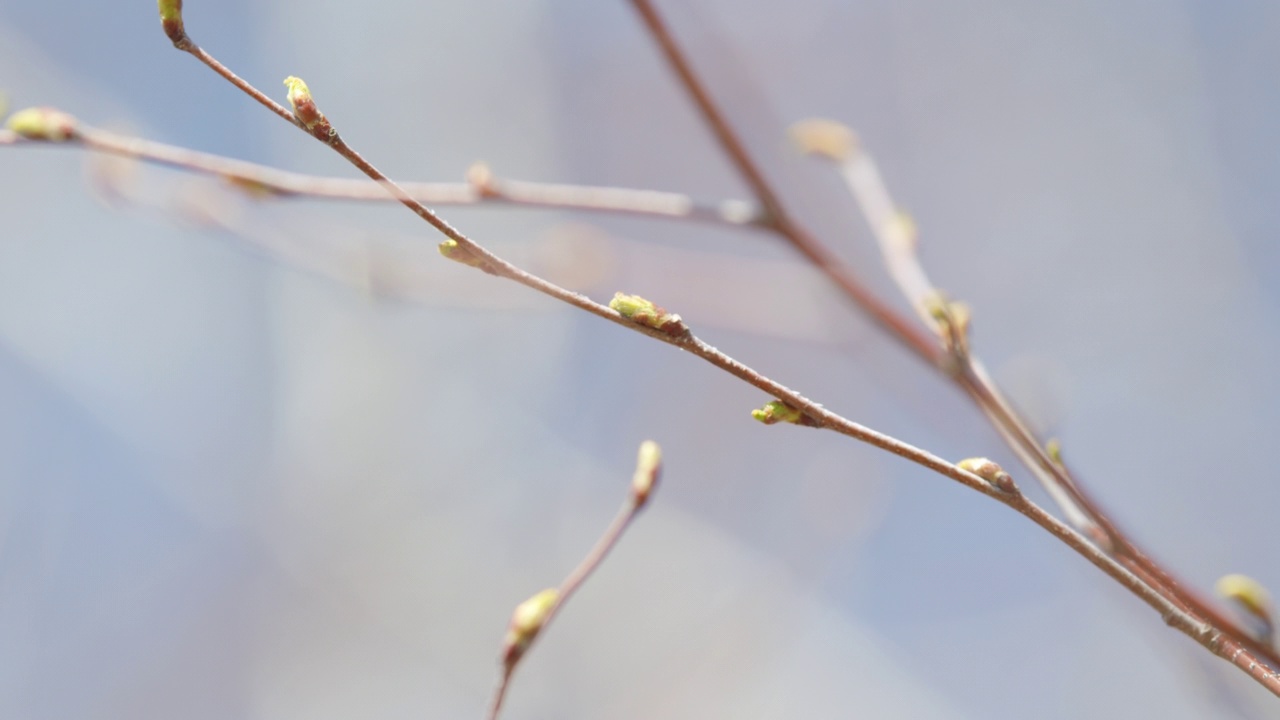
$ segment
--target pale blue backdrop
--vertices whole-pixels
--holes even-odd
[[[219,719],[480,718],[494,684],[498,643],[512,605],[565,574],[621,502],[637,443],[650,436],[665,446],[669,472],[652,508],[530,657],[511,694],[507,718],[881,718],[1280,717],[1276,702],[1162,624],[1152,612],[1015,514],[920,469],[830,434],[753,424],[746,413],[767,398],[688,356],[437,257],[431,232],[402,209],[289,201],[253,204],[211,181],[155,169],[92,163],[74,149],[0,151],[0,717]],[[1067,458],[1127,529],[1189,581],[1207,589],[1223,572],[1244,571],[1277,588],[1275,431],[1280,421],[1279,85],[1280,5],[1182,0],[750,2],[663,3],[679,36],[803,221],[849,258],[874,288],[893,296],[869,235],[834,176],[786,147],[785,126],[808,115],[835,117],[858,128],[899,199],[920,221],[923,258],[940,284],[975,308],[975,348],[1041,430],[1062,438]],[[711,199],[745,194],[622,0],[188,2],[188,29],[199,43],[280,99],[285,75],[302,75],[345,137],[396,178],[455,180],[477,159],[512,177],[680,190]],[[602,300],[618,290],[643,293],[678,311],[710,342],[848,416],[954,459],[981,454],[1015,465],[973,409],[850,309],[787,249],[763,235],[645,220],[470,208],[445,215],[496,250]],[[353,170],[167,44],[150,1],[0,4],[0,86],[14,107],[51,103],[97,125],[300,171],[353,176]]]

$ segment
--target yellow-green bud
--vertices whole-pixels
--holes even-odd
[[[608,305],[626,318],[632,319],[655,316],[657,312],[657,306],[642,297],[634,295],[627,295],[618,291]]]
[[[1047,454],[1052,462],[1059,466],[1063,465],[1061,441],[1057,438],[1051,438],[1046,442],[1045,449]]]
[[[299,122],[308,130],[314,130],[319,124],[327,122],[325,116],[321,113],[316,105],[307,85],[303,80],[295,76],[289,76],[284,80],[284,84],[288,89],[287,97],[293,109],[293,113]]]
[[[473,267],[479,267],[483,265],[483,260],[468,249],[459,244],[455,239],[447,239],[438,245],[438,249],[441,255],[451,260]]]
[[[690,331],[678,314],[671,313],[642,297],[617,292],[610,302],[609,307],[624,317],[636,323],[675,337],[689,337]]]
[[[1269,628],[1271,624],[1271,601],[1269,593],[1259,582],[1250,577],[1240,574],[1229,574],[1219,579],[1215,585],[1215,590],[1220,596],[1234,601],[1250,614],[1266,623]]]
[[[643,507],[647,502],[657,484],[662,469],[662,457],[659,445],[655,441],[647,440],[640,445],[635,473],[633,477],[631,494],[633,502],[637,509]]]
[[[182,41],[186,38],[182,15],[182,0],[158,0],[158,8],[164,32],[175,45]]]
[[[770,425],[782,422],[797,424],[806,424],[807,417],[799,410],[793,408],[778,400],[774,400],[751,412],[752,417],[763,424]]]
[[[71,139],[75,134],[75,118],[56,109],[45,107],[36,107],[18,111],[9,117],[5,127],[26,139],[59,142]]]
[[[967,355],[969,349],[968,340],[971,317],[971,311],[966,303],[950,300],[940,292],[935,292],[924,299],[925,309],[936,325],[936,329],[949,352],[963,356]]]
[[[514,610],[504,642],[503,663],[509,669],[516,664],[544,626],[547,618],[558,602],[559,592],[554,588],[549,588],[538,593],[518,605]]]

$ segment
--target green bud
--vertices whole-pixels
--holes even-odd
[[[468,249],[462,246],[455,239],[447,239],[438,245],[438,249],[441,255],[448,259],[473,267],[481,267],[484,261]]]
[[[678,314],[671,313],[642,297],[617,292],[610,302],[609,307],[624,317],[636,323],[662,332],[675,337],[688,337],[692,334]]]
[[[175,45],[184,40],[186,37],[182,15],[182,0],[158,0],[158,6],[164,32]]]
[[[325,116],[318,109],[307,85],[303,80],[295,76],[289,76],[284,80],[284,84],[288,89],[287,97],[296,118],[307,130],[314,130],[322,123],[327,123]]]
[[[6,127],[25,139],[55,142],[61,142],[74,138],[76,121],[72,116],[52,108],[44,107],[23,109],[8,117]]]
[[[797,424],[806,424],[807,417],[800,411],[789,406],[778,400],[773,400],[758,409],[753,410],[751,414],[754,419],[766,425],[776,424],[782,422]]]
[[[549,615],[559,601],[559,590],[551,588],[540,592],[518,605],[513,613],[504,642],[503,655],[503,663],[509,670],[517,663],[544,626]]]
[[[1219,579],[1215,585],[1215,590],[1220,596],[1234,601],[1252,615],[1270,624],[1271,610],[1271,601],[1269,593],[1259,582],[1248,576],[1240,574],[1229,574]]]

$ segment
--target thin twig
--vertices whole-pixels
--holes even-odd
[[[713,132],[715,138],[765,211],[769,226],[808,259],[861,308],[874,322],[888,330],[891,337],[900,342],[925,362],[936,366],[945,359],[929,337],[883,302],[860,281],[848,266],[790,217],[780,199],[699,78],[650,0],[630,0],[651,34],[662,50],[664,56]]]
[[[873,159],[849,129],[832,121],[808,120],[793,126],[792,132],[799,143],[812,153],[835,162],[841,176],[872,231],[891,277],[924,324],[934,330],[943,346],[952,348],[952,376],[957,377],[992,423],[1016,452],[1071,523],[1091,535],[1095,521],[1070,482],[1061,479],[1052,462],[1046,465],[1024,450],[1029,431],[991,384],[981,381],[987,377],[978,360],[969,352],[965,319],[956,316],[964,310],[953,305],[930,279],[919,259],[917,250],[918,234],[915,222],[893,200]]]
[[[624,214],[757,228],[763,227],[763,215],[754,204],[734,199],[705,204],[681,193],[609,187],[543,183],[494,177],[486,172],[481,181],[450,183],[411,182],[401,184],[408,196],[432,205],[494,205]],[[388,202],[394,199],[381,186],[368,180],[309,175],[111,132],[76,122],[76,134],[62,143],[187,171],[218,176],[240,186],[251,193],[276,197],[302,197],[358,201]],[[0,130],[0,146],[36,143],[10,131]]]
[[[661,467],[661,453],[656,443],[647,441],[641,445],[636,470],[628,497],[605,531],[585,557],[561,583],[548,607],[543,608],[534,622],[517,628],[517,619],[513,618],[513,632],[509,633],[504,653],[503,670],[490,707],[489,720],[496,720],[499,714],[516,668],[532,646],[538,636],[543,633],[563,607],[602,563],[640,512],[647,504],[657,483]]]
[[[303,125],[289,112],[231,73],[192,43],[183,30],[174,46],[187,50],[268,107],[280,108],[277,114],[321,140],[394,195],[396,199],[455,243],[471,264],[488,273],[511,279],[597,316],[685,350],[777,398],[803,413],[816,425],[831,429],[905,458],[1003,502],[1054,535],[1161,614],[1164,621],[1238,667],[1270,691],[1280,697],[1280,678],[1258,656],[1231,636],[1190,615],[1155,588],[1137,576],[1077,532],[1017,493],[1008,493],[992,487],[987,481],[938,457],[842,417],[735,360],[693,336],[691,332],[672,334],[627,318],[612,309],[520,269],[478,245],[410,196],[347,145],[331,127],[323,133]],[[633,0],[639,7],[648,7],[646,0]],[[935,348],[925,337],[922,347]],[[768,209],[771,203],[760,200]]]
[[[772,217],[775,231],[811,260],[892,337],[953,378],[975,402],[1036,477],[1049,488],[1060,505],[1076,522],[1082,519],[1072,506],[1083,506],[1090,522],[1082,525],[1093,540],[1114,551],[1136,575],[1178,607],[1191,609],[1215,628],[1211,650],[1238,666],[1279,695],[1280,687],[1274,684],[1275,673],[1263,666],[1262,657],[1274,667],[1280,667],[1280,655],[1213,609],[1210,605],[1175,581],[1172,576],[1121,534],[1103,512],[1049,456],[979,367],[968,363],[957,369],[953,354],[926,337],[871,294],[830,251],[786,216],[778,196],[716,104],[650,0],[630,0],[731,162]],[[918,286],[924,271],[891,266],[891,271],[909,286]],[[1225,653],[1218,651],[1225,642],[1236,649]]]
[[[1258,655],[1266,658],[1274,666],[1280,666],[1280,657],[1272,645],[1246,631],[1192,591],[1180,585],[1169,573],[1143,553],[1060,463],[1055,461],[1010,405],[977,357],[964,344],[964,352],[955,354],[956,367],[953,375],[1076,527],[1084,529],[1137,575],[1166,593],[1171,600],[1218,628],[1223,628]],[[845,153],[819,153],[837,162],[841,175],[879,243],[886,266],[903,294],[923,320],[944,338],[951,329],[933,310],[944,294],[929,279],[918,254],[916,224],[895,204],[872,157],[854,138]],[[831,121],[807,121],[811,123],[827,123]]]
[[[638,511],[629,500],[619,511],[603,534],[588,554],[561,584],[557,592],[557,599],[542,622],[540,630],[544,630],[568,600],[602,562],[607,554],[611,551],[636,515]],[[519,662],[508,663],[503,669],[491,705],[489,715],[490,720],[496,719],[499,714],[512,678]]]

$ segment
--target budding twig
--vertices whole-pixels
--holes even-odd
[[[841,175],[877,239],[890,274],[926,324],[932,327],[951,358],[950,374],[969,395],[1058,506],[1069,521],[1150,584],[1215,627],[1231,633],[1258,654],[1280,668],[1280,657],[1270,643],[1260,643],[1190,590],[1182,587],[1171,575],[1136,547],[1071,475],[1049,444],[1039,441],[1004,396],[979,359],[970,352],[968,338],[969,308],[949,300],[927,277],[917,251],[918,240],[916,224],[895,204],[872,157],[860,145],[851,130],[831,120],[806,120],[792,126],[792,135],[803,150],[837,163]]]
[[[1178,582],[1123,535],[1070,478],[1061,464],[1055,463],[995,387],[978,362],[956,363],[960,349],[967,358],[967,343],[953,343],[939,347],[868,291],[832,252],[792,221],[785,213],[778,196],[720,110],[655,7],[652,0],[630,1],[727,156],[758,200],[770,214],[775,232],[808,258],[875,322],[922,359],[947,372],[966,391],[1031,471],[1051,493],[1075,526],[1081,527],[1098,546],[1116,554],[1124,564],[1126,573],[1136,573],[1147,592],[1138,595],[1156,594],[1173,607],[1195,611],[1191,626],[1162,612],[1167,622],[1197,639],[1206,648],[1240,668],[1275,694],[1280,695],[1280,677],[1273,668],[1280,668],[1280,654],[1251,637]],[[828,135],[823,146],[836,154],[846,153],[857,144],[851,133],[844,137]],[[905,267],[897,271],[911,295],[918,294],[924,270]],[[907,248],[905,228],[898,227],[895,249]],[[952,322],[948,336],[956,329]]]
[[[892,198],[872,157],[863,148],[853,131],[841,123],[824,119],[809,119],[795,124],[789,129],[792,139],[802,151],[834,163],[876,238],[889,274],[924,324],[933,330],[950,359],[949,373],[963,384],[966,377],[986,378],[985,373],[970,352],[968,335],[970,312],[966,305],[951,300],[930,280],[918,256],[918,229],[912,217],[898,206]],[[1095,524],[1069,485],[1035,462],[1028,462],[1034,475],[1071,523],[1088,532]],[[1009,425],[1020,422],[991,384],[986,384],[983,391],[974,395],[980,407],[1001,433],[1007,433]],[[1007,434],[1007,439],[1016,447],[1020,442],[1020,433]]]
[[[636,468],[628,497],[609,526],[588,554],[557,588],[543,590],[516,607],[502,649],[502,673],[490,708],[489,719],[496,720],[499,714],[514,671],[526,654],[539,634],[544,631],[565,604],[600,565],[620,539],[632,521],[647,504],[656,488],[662,468],[661,450],[655,441],[645,441],[639,448]]]
[[[1231,623],[1211,624],[1185,611],[1181,595],[1176,602],[1165,594],[1170,585],[1154,585],[1145,577],[1139,577],[1075,531],[1021,495],[1002,492],[984,479],[930,453],[850,421],[740,363],[690,334],[673,335],[627,318],[616,311],[516,267],[474,242],[412,197],[351,148],[333,129],[321,140],[393,195],[396,199],[455,243],[453,247],[464,252],[489,274],[504,277],[620,325],[693,353],[809,416],[816,426],[834,430],[908,459],[1008,505],[1055,536],[1156,610],[1169,625],[1178,629],[1213,652],[1236,665],[1274,694],[1280,695],[1280,676],[1259,659],[1273,655],[1258,652]],[[773,227],[833,278],[845,292],[869,309],[873,317],[926,359],[939,360],[937,346],[887,308],[859,284],[828,252],[784,216],[782,207],[697,80],[648,0],[632,0],[686,84],[769,214]],[[190,53],[283,118],[307,131],[293,114],[235,75],[190,41],[183,28],[174,46]],[[161,0],[162,18],[166,0]]]
[[[638,189],[547,183],[491,177],[482,189],[473,182],[402,182],[406,194],[429,205],[483,205],[538,208],[631,215],[760,229],[763,219],[755,204],[739,200],[701,202],[679,193]],[[377,183],[367,180],[308,175],[103,130],[76,120],[76,133],[61,145],[106,153],[181,170],[220,177],[258,198],[288,198],[301,197],[384,203],[396,199]],[[47,140],[0,130],[0,146],[17,146]]]

